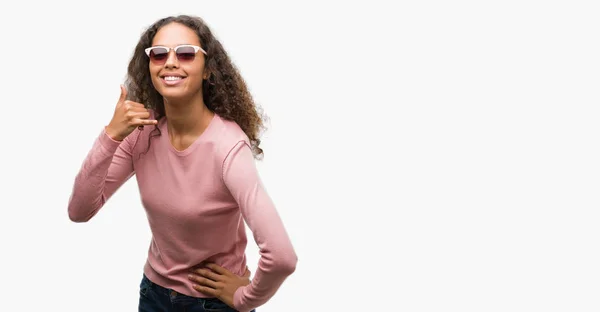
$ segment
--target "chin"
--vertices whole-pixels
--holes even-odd
[[[165,100],[170,101],[175,101],[182,100],[188,98],[189,98],[189,94],[184,92],[174,92],[170,90],[169,91],[163,92],[159,92]]]
[[[196,94],[196,93],[183,90],[167,90],[161,91],[163,90],[159,91],[159,92],[165,100],[170,101],[176,101],[178,102],[187,100],[191,100]]]
[[[174,97],[177,98],[184,96],[189,93],[186,87],[185,86],[171,87],[167,87],[160,85],[157,88],[155,84],[155,88],[163,97],[168,98]]]

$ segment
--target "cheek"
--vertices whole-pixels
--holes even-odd
[[[201,82],[203,79],[203,67],[195,66],[190,66],[188,67],[183,67],[182,69],[188,74],[188,78],[193,78],[189,80],[193,80],[196,83]]]
[[[151,81],[153,86],[155,90],[159,90],[161,86],[159,80],[158,82],[158,78],[152,77],[151,76]]]
[[[154,66],[151,63],[150,65],[149,72],[152,83],[156,89],[159,85],[158,84],[160,81],[159,77],[158,79],[158,74],[160,70],[160,67]]]
[[[150,64],[149,69],[149,73],[154,80],[155,75],[156,77],[158,73],[162,67],[160,67],[151,63]]]
[[[192,73],[192,71],[194,75],[202,76],[203,72],[205,68],[205,60],[197,58],[192,62],[193,63],[187,64],[187,69],[189,73]]]
[[[203,73],[203,66],[193,65],[194,66],[189,66],[186,68],[184,68],[189,75],[192,75],[196,77],[201,77]]]

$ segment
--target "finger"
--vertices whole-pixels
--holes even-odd
[[[209,295],[213,297],[218,297],[218,291],[212,288],[198,285],[197,284],[193,284],[192,286],[194,289],[207,295]]]
[[[203,269],[196,269],[194,272],[199,275],[206,278],[210,279],[214,281],[220,281],[222,280],[222,276],[216,273],[209,270]]]
[[[213,263],[207,263],[205,266],[210,269],[222,275],[228,275],[232,274],[230,271],[220,266]]]
[[[127,95],[127,91],[124,85],[121,84],[120,86],[121,92],[119,100],[120,102],[124,102],[126,99]]]
[[[147,111],[143,111],[139,112],[137,111],[133,111],[129,110],[125,115],[126,118],[131,119],[137,118],[142,119],[146,119],[150,118],[150,113]]]
[[[218,283],[210,279],[193,274],[189,274],[187,278],[201,286],[209,287],[214,289],[218,289],[219,288]]]
[[[130,121],[129,125],[132,126],[138,126],[151,125],[155,125],[158,123],[157,120],[151,119],[146,119],[134,118]]]
[[[246,270],[243,276],[244,277],[249,278],[251,274],[250,270],[246,267]]]
[[[145,107],[145,105],[140,103],[129,100],[126,100],[124,103],[128,108],[132,109],[141,110],[139,109],[147,110]]]

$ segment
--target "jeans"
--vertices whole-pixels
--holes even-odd
[[[139,312],[235,312],[236,310],[228,306],[220,300],[216,298],[197,298],[184,295],[158,285],[149,280],[144,274],[140,285]]]

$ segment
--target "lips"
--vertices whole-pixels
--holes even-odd
[[[187,77],[175,74],[165,74],[167,75],[163,75],[160,77],[163,82],[167,85],[172,86],[172,85],[176,85],[182,82]]]
[[[166,76],[162,78],[167,81],[172,81],[179,80],[183,79],[183,77],[175,76]]]

